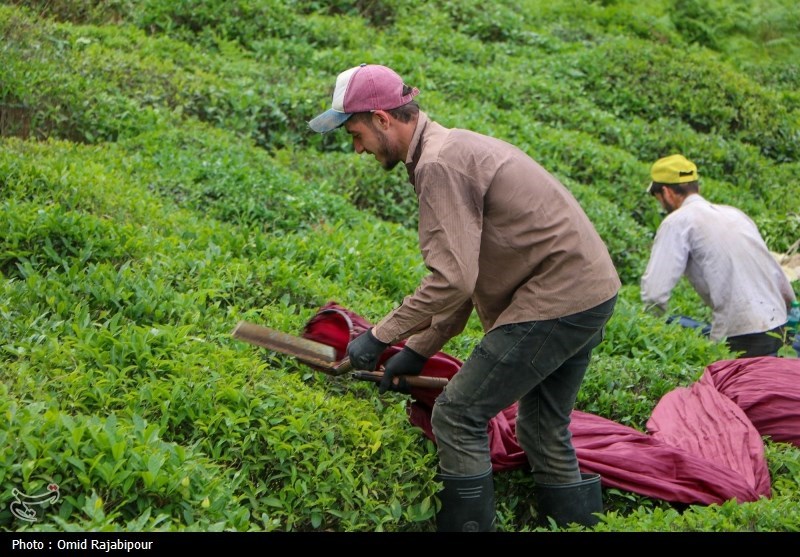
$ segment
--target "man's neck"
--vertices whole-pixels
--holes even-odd
[[[401,146],[402,160],[405,161],[408,159],[408,150],[414,134],[420,116],[417,113],[408,123],[396,121],[398,126],[398,140]]]

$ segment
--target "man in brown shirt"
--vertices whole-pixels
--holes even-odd
[[[380,393],[392,388],[393,377],[420,373],[427,359],[463,330],[474,308],[486,334],[436,401],[431,419],[439,457],[442,507],[436,518],[438,531],[481,531],[494,529],[495,503],[487,426],[490,419],[515,402],[519,402],[515,433],[533,468],[538,515],[552,517],[560,526],[572,522],[593,525],[603,505],[598,475],[581,474],[569,431],[570,416],[593,350],[602,340],[605,324],[612,315],[620,281],[604,243],[572,194],[553,176],[521,150],[505,142],[467,130],[448,129],[429,119],[414,100],[419,90],[406,85],[394,71],[384,66],[363,64],[338,74],[331,108],[308,123],[312,130],[323,133],[345,126],[357,153],[371,153],[386,171],[404,162],[419,202],[419,242],[424,261],[430,272],[400,305],[348,345],[347,353],[356,368],[374,370],[385,348],[407,338],[404,349],[386,362]]]

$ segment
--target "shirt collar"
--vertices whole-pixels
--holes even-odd
[[[421,110],[418,115],[417,123],[408,148],[405,164],[408,172],[410,182],[414,185],[414,170],[421,156],[422,146],[423,142],[422,137],[430,121],[426,113]]]
[[[702,196],[698,193],[693,193],[695,194],[691,194],[686,197],[681,205],[681,207],[683,207],[700,201],[703,200]]]

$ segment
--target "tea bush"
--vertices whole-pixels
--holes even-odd
[[[0,409],[0,529],[11,531],[433,531],[437,500],[435,445],[408,422],[403,394],[378,395],[372,384],[321,374],[292,359],[232,340],[231,329],[242,318],[297,335],[321,305],[333,299],[374,322],[402,301],[426,272],[418,250],[416,200],[403,167],[384,173],[370,157],[356,157],[346,133],[313,134],[306,122],[328,106],[336,73],[361,62],[389,64],[420,90],[421,108],[445,126],[473,129],[517,144],[561,180],[576,196],[607,245],[624,284],[604,341],[596,350],[576,407],[643,431],[660,397],[697,380],[709,363],[732,357],[723,345],[643,312],[638,285],[661,214],[645,191],[654,158],[678,150],[698,162],[704,196],[741,207],[755,219],[771,249],[784,252],[800,237],[796,48],[798,9],[792,2],[593,2],[521,0],[496,2],[490,9],[476,2],[214,1],[117,0],[62,2],[28,1],[0,2]],[[606,511],[597,531],[795,531],[799,530],[797,448],[764,439],[774,494],[755,503],[681,506],[615,489],[603,490]],[[532,475],[521,470],[496,475],[499,530],[535,531]],[[13,491],[39,493],[57,483],[62,499],[25,524],[9,512]],[[670,299],[671,311],[708,322],[711,314],[684,280]],[[446,352],[464,360],[483,334],[474,314],[463,333],[446,344]]]

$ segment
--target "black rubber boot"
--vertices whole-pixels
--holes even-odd
[[[491,468],[487,473],[475,476],[464,477],[443,475],[439,474],[435,478],[443,483],[443,490],[437,493],[442,505],[436,517],[437,531],[442,532],[489,532],[495,530],[495,506],[493,476]]]
[[[558,527],[565,527],[571,523],[575,523],[589,527],[596,525],[600,520],[592,513],[603,513],[603,507],[601,481],[600,474],[587,474],[581,473],[582,480],[568,484],[536,484],[534,491],[538,516],[541,526],[549,525],[548,517],[552,518]]]

